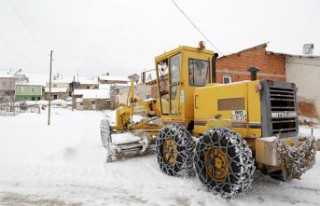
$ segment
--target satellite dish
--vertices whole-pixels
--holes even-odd
[[[311,44],[304,44],[303,49],[303,54],[306,55],[312,55],[313,54],[314,44],[310,43]]]

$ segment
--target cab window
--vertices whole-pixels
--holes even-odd
[[[210,65],[209,61],[205,60],[193,59],[189,59],[188,63],[189,67],[188,71],[189,73],[189,85],[192,86],[198,86],[200,87],[204,86],[209,83],[210,79]]]

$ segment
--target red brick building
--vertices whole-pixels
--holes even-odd
[[[250,80],[250,74],[247,70],[251,67],[258,67],[260,70],[257,75],[258,79],[268,79],[280,81],[286,81],[286,71],[285,67],[286,59],[285,55],[266,51],[267,43],[266,43],[250,48],[243,50],[239,52],[218,58],[217,63],[217,83],[224,83],[235,82],[243,80]]]

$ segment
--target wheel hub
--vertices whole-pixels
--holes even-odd
[[[226,154],[220,149],[216,147],[212,147],[205,151],[205,168],[208,175],[212,178],[217,181],[223,181],[227,175],[228,173],[228,160]]]
[[[170,165],[173,165],[177,157],[178,153],[177,149],[177,145],[175,141],[171,138],[167,138],[164,142],[163,147],[163,156],[166,163]]]

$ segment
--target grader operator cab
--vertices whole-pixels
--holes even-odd
[[[288,180],[299,177],[306,171],[312,167],[315,161],[314,137],[298,137],[298,128],[296,94],[295,84],[268,80],[256,80],[253,75],[251,81],[245,81],[229,84],[217,84],[215,64],[217,55],[206,49],[181,46],[155,58],[158,88],[159,88],[157,104],[160,111],[160,122],[153,119],[144,124],[145,128],[140,130],[149,141],[155,142],[155,148],[160,169],[165,173],[172,176],[191,176],[196,174],[202,183],[213,192],[227,197],[247,190],[251,185],[253,173],[256,168],[272,176]],[[132,132],[132,126],[127,118],[129,124],[123,130]],[[113,127],[108,127],[108,131],[121,132]],[[112,139],[109,132],[105,139]],[[123,119],[121,115],[117,115],[117,119]],[[105,129],[105,124],[100,127]]]

